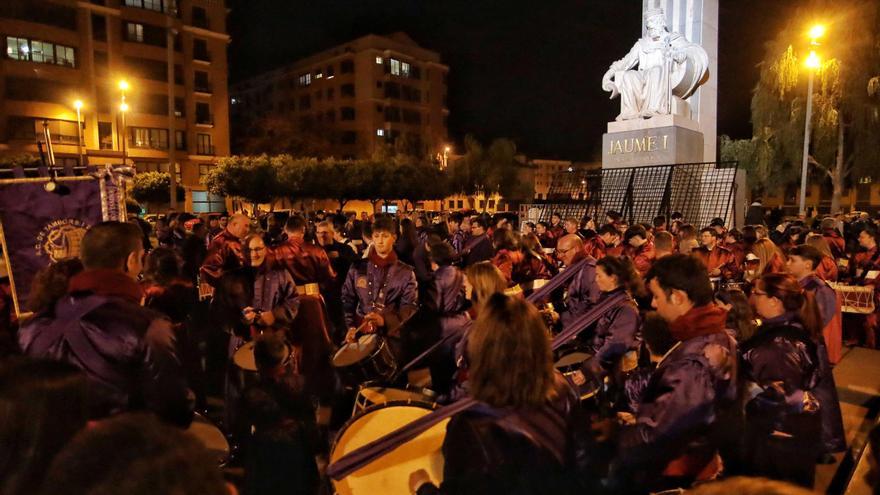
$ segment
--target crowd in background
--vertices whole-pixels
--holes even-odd
[[[37,274],[26,308],[33,314],[18,322],[10,309],[8,283],[0,295],[0,493],[229,493],[320,493],[332,490],[324,473],[334,438],[349,423],[356,384],[348,383],[332,362],[336,351],[373,334],[383,337],[399,363],[410,362],[428,347],[435,350],[413,368],[441,404],[472,396],[482,405],[450,421],[443,449],[446,463],[442,483],[417,470],[399,493],[636,493],[694,486],[694,493],[800,493],[795,485],[812,489],[817,464],[830,463],[847,448],[832,370],[847,345],[877,346],[880,270],[878,219],[862,214],[787,219],[770,214],[757,202],[749,208],[743,229],[727,228],[724,218],[697,227],[677,213],[633,225],[613,210],[601,218],[564,218],[554,212],[546,222],[522,222],[512,214],[270,212],[257,216],[171,214],[96,225],[85,235],[80,258],[58,261]],[[230,485],[202,446],[180,430],[191,426],[194,411],[214,419],[234,447],[230,461],[245,473]],[[865,287],[873,309],[859,314],[842,312],[843,296],[850,287]],[[257,371],[245,374],[233,361],[236,353],[250,343]],[[536,302],[524,299],[568,271],[568,281]],[[551,339],[574,328],[574,338],[555,350]],[[606,308],[590,326],[577,327],[592,308]],[[397,385],[417,380],[413,373],[393,377]],[[561,359],[584,356],[562,367]]]

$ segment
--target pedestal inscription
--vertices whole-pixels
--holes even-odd
[[[603,143],[602,166],[611,168],[653,165],[663,165],[675,163],[695,163],[703,161],[703,138],[702,133],[679,126],[670,126],[618,132],[611,132],[603,134]]]

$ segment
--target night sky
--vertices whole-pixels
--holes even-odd
[[[423,47],[439,52],[450,69],[449,83],[450,135],[459,145],[466,134],[474,134],[483,141],[498,137],[511,137],[530,158],[554,158],[589,161],[597,159],[606,122],[619,113],[619,102],[600,89],[601,78],[610,63],[624,55],[640,34],[641,0],[550,1],[490,0],[228,0],[231,42],[229,50],[230,78],[234,82],[370,33],[381,34],[404,31]],[[721,0],[719,51],[719,133],[743,138],[752,135],[749,120],[750,91],[759,77],[756,65],[763,55],[763,44],[778,31],[797,3],[792,0]]]

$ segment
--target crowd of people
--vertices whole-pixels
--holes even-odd
[[[7,309],[0,324],[0,493],[157,493],[330,493],[334,489],[325,472],[335,442],[359,412],[362,388],[372,384],[418,391],[435,407],[469,398],[478,404],[452,417],[446,429],[442,480],[421,469],[406,474],[397,493],[643,493],[690,488],[696,493],[797,493],[813,487],[817,464],[830,463],[847,448],[832,369],[846,345],[876,346],[877,312],[842,313],[842,294],[852,287],[873,288],[880,282],[879,224],[867,215],[802,218],[768,225],[761,208],[752,206],[744,229],[728,229],[723,218],[696,227],[676,213],[633,225],[613,210],[600,219],[551,217],[535,224],[507,215],[337,214],[323,212],[221,216],[165,215],[153,226],[140,219],[96,224],[85,233],[79,257],[56,262],[37,273],[26,307],[32,313],[18,322]],[[226,484],[217,460],[182,430],[192,429],[194,419],[214,423],[231,445],[220,464],[243,468],[243,476]]]

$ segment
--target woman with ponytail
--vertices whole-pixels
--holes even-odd
[[[769,273],[757,280],[751,294],[756,313],[763,321],[756,334],[742,346],[742,378],[745,383],[746,438],[747,474],[792,482],[809,488],[813,486],[816,460],[821,450],[821,426],[820,403],[813,390],[821,377],[821,367],[817,341],[822,338],[822,319],[812,293],[804,291],[796,278],[789,274]]]

